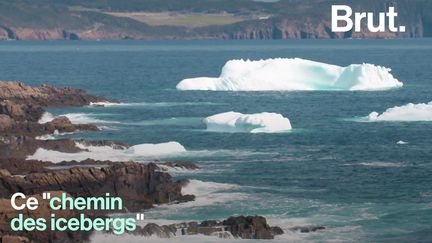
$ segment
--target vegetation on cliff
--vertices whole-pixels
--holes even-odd
[[[281,0],[277,2],[260,2],[249,0],[189,0],[185,1],[171,0],[158,1],[154,0],[129,0],[125,1],[105,0],[88,1],[54,0],[29,1],[21,0],[0,0],[0,39],[35,39],[39,40],[52,39],[279,39],[302,38],[375,38],[414,37],[432,37],[432,2],[427,0],[385,0],[379,1],[367,0],[363,1],[345,0],[336,1],[324,0],[309,0],[305,1],[289,0]],[[334,34],[330,28],[330,10],[332,4],[348,4],[356,11],[366,11],[379,12],[384,11],[390,6],[394,6],[399,14],[399,21],[407,26],[407,31],[403,33],[393,33],[389,32],[376,34],[365,31],[357,33]]]

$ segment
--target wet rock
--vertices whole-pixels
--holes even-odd
[[[326,229],[326,227],[322,226],[311,225],[307,225],[305,226],[298,226],[290,228],[290,230],[295,231],[297,231],[303,233],[307,233],[314,232]]]
[[[271,231],[272,231],[274,235],[280,235],[284,233],[282,229],[283,228],[281,228],[278,226],[273,226],[271,227]]]
[[[142,228],[141,233],[142,235],[147,236],[151,236],[155,235],[159,237],[160,238],[170,238],[174,236],[176,232],[176,229],[168,226],[160,226],[156,224],[152,223],[150,223],[148,224]]]
[[[204,227],[211,227],[220,225],[220,222],[215,220],[205,220],[207,221],[202,221],[199,225],[199,226]]]
[[[239,216],[237,217],[231,217],[223,221],[222,224],[229,227],[228,231],[230,231],[234,237],[239,237],[245,239],[274,239],[274,233],[271,228],[267,223],[265,218],[261,216]]]
[[[191,235],[200,234],[219,237],[222,238],[232,238],[255,239],[274,239],[275,235],[283,234],[283,230],[277,226],[270,227],[267,223],[265,218],[261,216],[238,216],[236,217],[231,217],[222,221],[210,220],[202,221],[201,223],[195,222],[186,222],[165,226],[159,226],[152,223],[147,225],[141,230],[138,231],[145,236],[156,235],[160,236],[162,238],[168,238],[174,235]]]

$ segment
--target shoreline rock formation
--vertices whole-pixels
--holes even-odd
[[[200,234],[222,238],[260,239],[274,239],[275,236],[283,234],[283,230],[277,226],[268,226],[266,218],[260,216],[233,216],[221,221],[215,220],[208,220],[200,222],[192,221],[194,222],[186,222],[168,225],[159,225],[151,223],[137,229],[136,234],[147,236],[156,236],[160,238],[171,238],[180,235],[193,235]]]
[[[0,179],[0,198],[10,198],[13,193],[21,192],[27,195],[34,194],[38,194],[47,191],[56,191],[61,190],[70,194],[75,197],[91,197],[104,196],[106,192],[113,196],[117,196],[123,199],[126,211],[139,212],[151,208],[155,204],[161,204],[194,200],[194,195],[181,195],[181,188],[185,181],[173,181],[171,176],[167,173],[158,171],[157,165],[153,163],[143,164],[132,162],[117,162],[105,167],[100,168],[94,167],[75,167],[68,169],[48,170],[41,172],[36,172],[27,174],[23,177],[11,175],[5,168]]]
[[[105,196],[107,192],[111,196],[122,197],[124,210],[110,211],[87,210],[79,212],[73,210],[57,212],[63,217],[70,218],[82,213],[90,217],[109,217],[107,213],[142,212],[158,204],[176,204],[195,200],[195,195],[182,195],[182,188],[189,180],[175,180],[166,172],[172,170],[198,170],[198,166],[188,161],[154,162],[144,163],[88,160],[80,161],[65,161],[58,163],[47,161],[26,160],[26,156],[33,153],[39,148],[71,153],[83,151],[83,149],[76,146],[76,141],[69,139],[48,140],[38,139],[40,135],[52,134],[56,132],[97,131],[97,127],[92,124],[73,124],[67,117],[59,117],[45,123],[38,122],[47,107],[81,106],[90,104],[90,102],[106,102],[106,99],[88,94],[84,91],[70,88],[56,88],[44,85],[38,88],[32,88],[21,83],[0,81],[0,242],[86,242],[92,232],[39,232],[35,231],[13,232],[8,222],[20,212],[10,206],[10,197],[17,191],[40,198],[42,192],[51,192],[55,194],[66,193],[72,197],[92,197]],[[220,221],[204,221],[200,223],[195,222],[166,226],[150,224],[133,233],[145,236],[157,235],[161,237],[175,235],[174,231],[178,230],[184,234],[197,234],[252,239],[271,239],[284,232],[278,227],[269,227],[265,218],[258,216],[239,216]],[[41,201],[40,209],[33,211],[27,210],[23,213],[28,217],[40,217],[49,218],[53,211],[48,207],[46,199]],[[94,146],[109,146],[120,149],[129,148],[127,144],[110,141],[79,141]]]
[[[107,100],[101,97],[87,94],[84,90],[69,88],[55,88],[51,86],[45,85],[35,88],[26,85],[20,82],[6,82],[0,81],[0,137],[13,139],[13,137],[24,136],[34,137],[47,134],[51,134],[56,131],[61,132],[73,132],[78,130],[93,131],[99,130],[95,125],[89,124],[76,125],[71,123],[69,119],[65,117],[59,117],[49,122],[42,124],[38,122],[45,111],[44,108],[53,107],[69,107],[89,105],[92,102],[106,102]]]

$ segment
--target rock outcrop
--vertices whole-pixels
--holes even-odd
[[[96,126],[91,124],[82,124],[78,125],[72,124],[68,118],[64,117],[60,117],[43,124],[38,123],[44,112],[44,108],[49,107],[81,106],[90,104],[92,102],[102,102],[107,100],[97,96],[87,94],[84,90],[69,88],[56,88],[46,85],[36,88],[31,87],[19,82],[4,82],[0,81],[0,136],[6,137],[15,136],[28,136],[33,137],[47,134],[51,134],[56,131],[60,133],[65,132],[71,132],[79,130],[94,131],[98,130]]]
[[[73,139],[42,139],[38,136],[56,133],[74,132],[78,130],[95,131],[99,129],[93,124],[73,124],[67,117],[59,117],[45,123],[38,123],[46,107],[80,106],[95,102],[102,102],[107,100],[88,94],[82,90],[67,88],[60,89],[49,86],[34,88],[15,82],[0,82],[0,242],[83,242],[88,239],[90,232],[15,232],[10,229],[10,220],[20,212],[10,207],[10,198],[13,193],[20,192],[40,198],[42,193],[51,191],[54,195],[65,192],[74,197],[96,197],[113,196],[122,198],[124,208],[120,210],[106,211],[91,210],[79,212],[91,217],[98,216],[107,217],[107,213],[138,212],[151,208],[156,204],[175,204],[195,200],[195,195],[183,195],[180,190],[187,184],[187,180],[174,181],[170,175],[163,171],[176,170],[197,170],[199,166],[187,161],[149,163],[119,162],[90,160],[61,162],[57,164],[47,161],[24,160],[29,155],[35,153],[38,148],[70,153],[74,153],[83,151]],[[152,224],[137,228],[136,234],[147,236],[155,235],[167,238],[180,234],[199,234],[212,235],[224,238],[273,239],[275,235],[282,234],[282,229],[268,226],[265,218],[258,216],[240,216],[221,221],[205,221],[200,223],[194,222],[163,226]],[[39,209],[34,211],[24,210],[25,217],[41,217],[48,218],[52,212],[49,208],[46,200],[40,200]],[[78,141],[84,144],[96,146],[110,146],[116,149],[124,149],[130,147],[126,144],[106,141]],[[65,218],[75,217],[78,212],[73,210],[63,210],[55,213]]]
[[[316,225],[307,225],[303,226],[298,226],[290,228],[290,230],[295,231],[302,233],[307,233],[314,232],[327,229],[325,228],[327,227]]]
[[[1,159],[9,159],[14,158],[24,160],[27,156],[35,153],[38,148],[43,148],[49,150],[53,150],[70,153],[75,153],[83,150],[77,147],[75,141],[68,139],[46,140],[40,140],[30,136],[11,136],[3,139],[1,144],[0,142],[0,153],[2,154]]]
[[[4,82],[0,81],[0,100],[7,100],[19,104],[28,104],[37,105],[43,107],[59,107],[82,106],[90,104],[92,102],[106,102],[108,99],[88,94],[83,89],[76,89],[68,87],[64,88],[56,88],[48,85],[44,85],[40,87],[31,87],[19,82]]]
[[[173,181],[170,175],[166,173],[158,171],[157,165],[153,163],[145,164],[140,164],[132,162],[124,163],[119,162],[107,167],[98,168],[94,167],[86,168],[78,167],[67,169],[32,173],[28,174],[24,177],[16,176],[4,176],[0,177],[0,198],[7,198],[16,192],[22,192],[25,194],[36,194],[48,191],[64,190],[75,197],[91,197],[104,196],[107,192],[112,196],[117,196],[121,197],[127,210],[135,212],[150,208],[155,204],[172,203],[179,201],[192,200],[195,198],[181,194],[181,187],[184,181]]]
[[[50,134],[56,133],[65,133],[79,131],[99,131],[96,125],[92,124],[74,124],[66,117],[59,117],[49,122],[42,124],[36,122],[24,121],[16,121],[4,115],[0,115],[0,136],[26,136],[33,137]]]
[[[275,226],[272,227],[267,224],[266,218],[259,216],[234,216],[222,221],[210,220],[204,221],[200,223],[196,222],[187,222],[175,224],[158,226],[157,224],[151,223],[137,229],[136,233],[145,236],[156,236],[162,238],[170,238],[179,235],[191,235],[200,234],[212,236],[216,236],[222,238],[260,239],[273,239],[277,235],[283,234],[283,230],[279,227]]]
[[[30,210],[26,208],[22,210],[16,210],[11,207],[10,199],[0,199],[0,242],[10,243],[17,242],[21,243],[26,242],[62,242],[66,243],[71,242],[83,242],[89,238],[89,232],[72,232],[48,231],[40,232],[35,230],[33,231],[20,231],[16,232],[11,229],[10,225],[10,221],[14,218],[18,217],[18,214],[22,213],[24,218],[45,218],[49,228],[50,224],[50,217],[51,213],[54,213],[50,208],[48,200],[43,200],[41,194],[37,194],[33,195],[26,195],[37,198],[39,203],[37,210]],[[74,210],[60,210],[62,211],[55,211],[56,217],[61,217],[68,219],[75,217],[80,213]],[[64,192],[60,191],[51,191],[51,196],[59,196]],[[22,204],[24,199],[18,199],[18,203]]]

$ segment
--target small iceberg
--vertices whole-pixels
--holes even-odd
[[[408,142],[401,140],[396,143],[399,145],[404,145],[408,144]]]
[[[236,112],[232,111],[218,114],[208,117],[204,119],[208,131],[223,132],[239,132],[262,133],[270,133],[285,132],[291,130],[292,128],[291,124],[289,119],[284,117],[280,114],[276,113],[270,113],[266,112],[254,114],[244,114]]]
[[[410,103],[406,105],[393,107],[388,109],[380,115],[378,112],[373,112],[369,114],[368,119],[370,121],[402,121],[406,122],[411,121],[432,121],[432,102],[427,103],[423,103],[417,104]]]
[[[248,60],[230,60],[225,64],[219,77],[215,78],[209,77],[202,77],[186,79],[177,84],[176,88],[180,90],[199,90],[222,91],[314,91],[318,90],[367,91],[383,90],[402,87],[403,83],[399,81],[390,73],[391,69],[371,64],[352,64],[345,67],[296,58],[278,58],[276,59],[270,59],[254,61]]]

